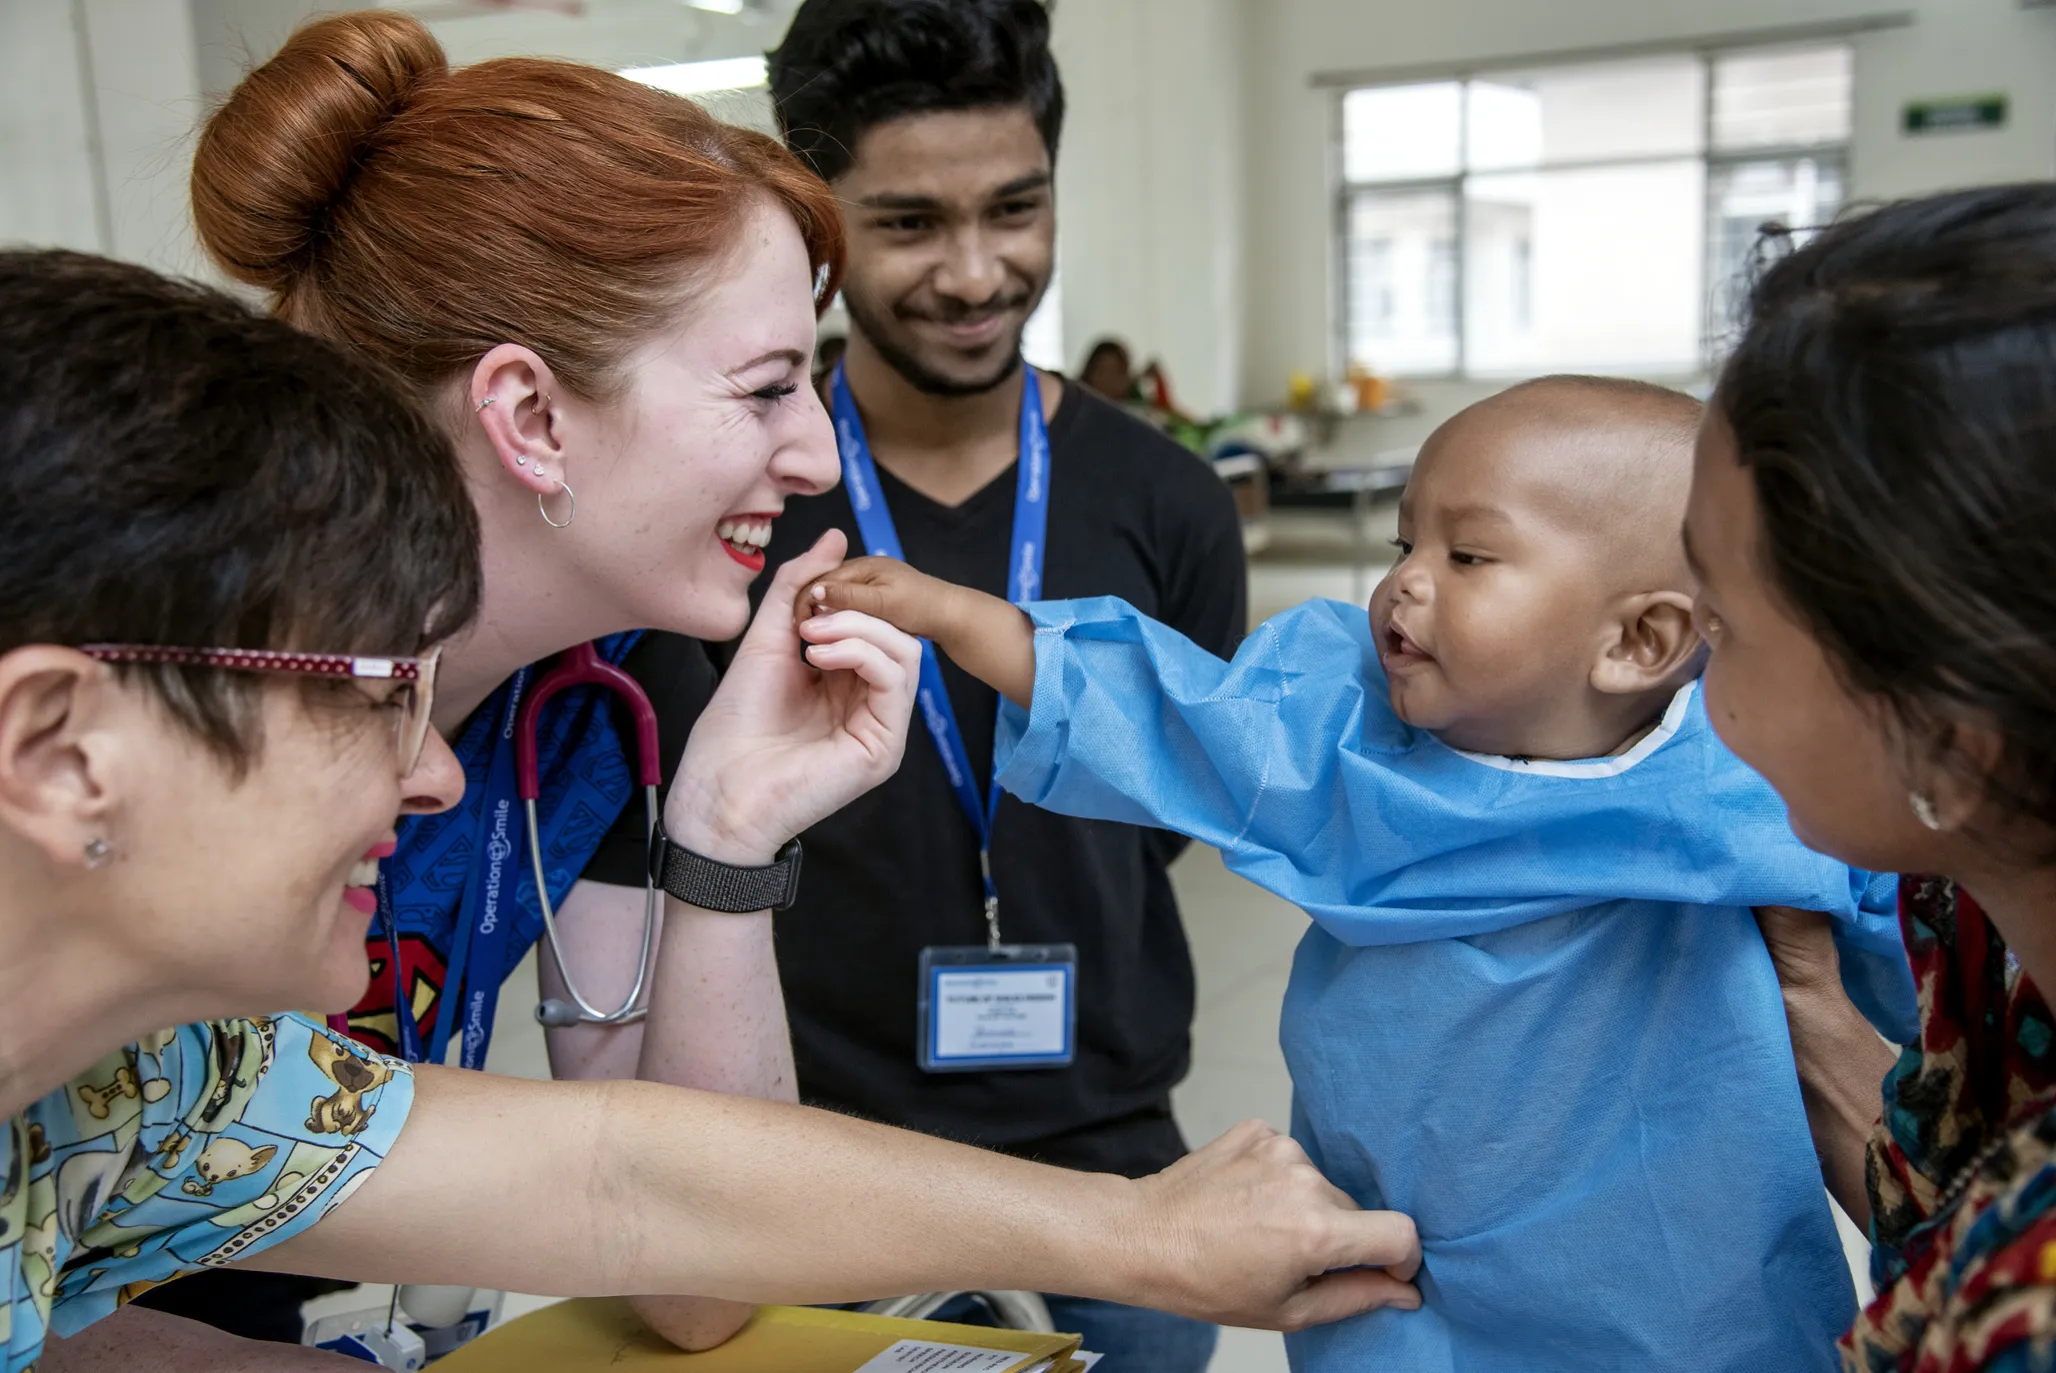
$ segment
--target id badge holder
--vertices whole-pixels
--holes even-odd
[[[1071,1065],[1075,1055],[1077,948],[1068,944],[932,946],[922,949],[919,961],[917,1061],[921,1070],[933,1073],[1061,1068]]]

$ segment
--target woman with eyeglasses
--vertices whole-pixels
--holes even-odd
[[[351,1005],[365,986],[374,874],[401,821],[449,809],[465,784],[422,687],[439,648],[477,631],[480,521],[447,439],[369,362],[206,290],[78,254],[0,252],[0,698],[0,1372],[355,1369],[357,1361],[281,1344],[256,1344],[126,1301],[185,1272],[227,1265],[371,1281],[471,1284],[557,1294],[696,1293],[732,1300],[846,1301],[948,1286],[1066,1290],[1247,1324],[1317,1322],[1377,1304],[1412,1305],[1418,1249],[1405,1218],[1357,1211],[1281,1136],[1252,1125],[1143,1182],[1044,1167],[802,1107],[639,1082],[536,1083],[380,1056],[309,1015]]]

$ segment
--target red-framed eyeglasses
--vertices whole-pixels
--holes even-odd
[[[395,744],[402,775],[410,774],[419,762],[428,732],[441,653],[440,645],[421,657],[392,657],[236,648],[107,643],[80,645],[77,650],[97,660],[112,663],[204,666],[240,671],[394,682],[395,690],[389,701],[398,706]]]

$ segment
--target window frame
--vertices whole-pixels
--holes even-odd
[[[1471,371],[1468,318],[1470,263],[1467,182],[1472,177],[1698,163],[1703,171],[1699,216],[1707,231],[1701,254],[1699,370],[1714,371],[1725,332],[1712,318],[1716,295],[1713,195],[1719,173],[1745,165],[1810,160],[1835,167],[1847,202],[1859,49],[1854,33],[1712,46],[1649,47],[1612,55],[1552,55],[1435,72],[1413,71],[1384,80],[1336,82],[1331,98],[1331,161],[1332,373],[1340,376],[1355,364],[1349,343],[1353,322],[1350,295],[1349,224],[1352,209],[1360,198],[1435,193],[1451,197],[1455,247],[1453,328],[1456,364],[1448,371],[1395,371],[1393,379],[1429,382],[1496,382],[1525,374]],[[1647,154],[1537,162],[1533,167],[1472,169],[1470,162],[1471,85],[1499,73],[1578,67],[1637,58],[1692,58],[1701,69],[1700,149],[1696,152]],[[1850,67],[1850,124],[1840,140],[1808,144],[1782,144],[1719,150],[1715,141],[1716,69],[1723,59],[1748,55],[1839,48],[1848,52]],[[1458,86],[1457,169],[1454,174],[1353,182],[1348,175],[1345,105],[1353,91],[1446,83]]]

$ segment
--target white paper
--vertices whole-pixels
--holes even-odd
[[[1024,1356],[1019,1353],[916,1340],[901,1340],[863,1365],[855,1373],[1003,1373],[1019,1364]]]
[[[1104,1355],[1082,1351],[1070,1357],[1082,1363],[1081,1373],[1089,1373],[1102,1359]],[[1056,1360],[1044,1360],[1021,1373],[1048,1373],[1056,1367]]]
[[[1045,968],[1017,970],[989,967],[937,970],[935,974],[934,1041],[937,1060],[1060,1056],[1065,1052],[1069,1017],[1067,972]]]

